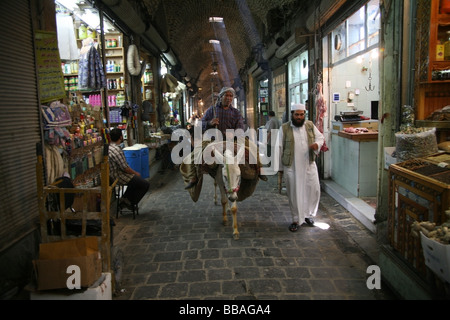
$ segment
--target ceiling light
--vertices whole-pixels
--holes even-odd
[[[220,41],[218,40],[209,40],[209,43],[212,44],[220,44]]]
[[[223,18],[221,17],[210,17],[209,20],[209,22],[223,22]]]

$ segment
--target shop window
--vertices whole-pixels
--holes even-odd
[[[303,81],[308,79],[309,68],[308,61],[308,51],[304,51],[300,56],[299,62],[300,76],[300,81]]]
[[[300,103],[304,103],[308,98],[308,78],[309,72],[308,51],[304,51],[299,54],[289,61],[288,67],[289,71],[289,104]]]
[[[332,32],[332,47],[333,45],[332,52],[333,52],[332,56],[333,62],[336,62],[341,60],[345,58],[347,54],[347,46],[346,25],[346,21],[339,26]]]
[[[332,61],[334,64],[353,56],[358,55],[370,49],[378,44],[379,40],[380,19],[379,0],[371,0],[337,27],[331,33],[331,43]]]
[[[348,36],[348,55],[350,56],[359,52],[365,49],[365,8],[363,7],[354,14],[347,20]]]
[[[276,114],[278,119],[282,119],[286,106],[286,75],[284,72],[284,66],[277,71],[279,72],[274,72],[273,83],[272,102],[273,110]]]
[[[289,64],[289,78],[292,83],[298,82],[300,81],[299,62],[300,57],[296,57],[290,61]]]
[[[381,26],[380,21],[380,16],[379,0],[373,0],[368,3],[367,8],[367,18],[368,40],[368,45],[369,47],[373,45],[378,44],[379,40],[379,31]]]

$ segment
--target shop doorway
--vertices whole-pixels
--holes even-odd
[[[373,224],[377,195],[377,186],[378,124],[378,103],[380,99],[379,60],[379,43],[380,21],[379,0],[372,0],[351,15],[334,28],[322,41],[324,67],[323,71],[324,95],[327,99],[327,116],[324,120],[324,134],[330,151],[324,154],[324,176],[328,188],[334,188],[328,192],[343,204],[349,203],[348,198],[354,198],[368,209],[358,214],[370,230],[375,230]]]

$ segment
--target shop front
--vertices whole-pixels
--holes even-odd
[[[325,190],[356,216],[367,228],[375,233],[374,219],[377,191],[378,127],[378,109],[380,97],[379,63],[380,13],[378,0],[372,0],[339,21],[335,21],[333,26],[322,39],[323,81],[323,94],[326,100],[326,111],[323,115],[323,128],[329,152],[323,152],[323,183]],[[317,98],[315,112],[316,118],[321,112],[317,107]]]

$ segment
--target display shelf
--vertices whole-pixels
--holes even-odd
[[[447,42],[449,35],[447,32],[450,31],[450,15],[440,13],[440,0],[432,0],[431,3],[430,30],[429,37],[429,59],[428,82],[439,81],[443,79],[436,79],[435,72],[446,70],[450,70],[450,60],[445,60],[444,53],[438,50],[438,46],[439,44],[443,45],[446,40]],[[450,82],[450,78],[444,80],[446,80]]]
[[[429,24],[430,31],[428,41],[429,48],[427,60],[428,64],[425,81],[419,83],[418,88],[416,92],[415,125],[419,127],[435,127],[438,141],[446,141],[450,134],[450,127],[447,121],[431,121],[430,118],[432,114],[450,104],[450,60],[445,60],[445,55],[442,51],[442,46],[438,51],[438,45],[443,45],[449,36],[447,33],[450,29],[450,14],[440,14],[440,0],[431,0],[430,4],[431,6]]]
[[[146,69],[143,75],[141,80],[142,86],[142,101],[150,101],[153,107],[152,111],[148,112],[149,118],[149,122],[156,126],[157,119],[157,115],[155,111],[156,107],[156,102],[155,79],[155,75],[157,74],[156,69],[156,59],[152,56],[145,54],[141,53],[141,59],[146,62]]]

